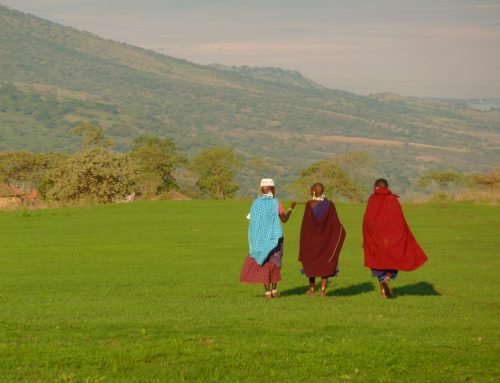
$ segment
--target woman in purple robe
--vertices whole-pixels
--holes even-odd
[[[324,196],[324,186],[320,183],[316,183],[311,188],[311,198],[306,204],[301,228],[299,262],[302,262],[304,272],[309,278],[309,289],[307,294],[312,297],[315,293],[315,285],[316,277],[322,278],[320,293],[321,297],[326,297],[326,290],[329,277],[335,276],[338,271],[338,261],[346,233],[340,221],[334,204]]]

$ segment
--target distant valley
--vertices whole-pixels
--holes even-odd
[[[359,150],[368,151],[377,162],[376,176],[385,176],[398,185],[395,189],[403,193],[411,190],[414,180],[422,171],[432,168],[452,168],[464,171],[487,171],[500,162],[500,109],[493,107],[483,111],[461,102],[404,97],[389,93],[366,96],[325,88],[295,72],[276,68],[227,67],[219,65],[203,66],[128,45],[106,40],[87,32],[82,32],[0,6],[0,150],[73,151],[78,148],[78,140],[69,131],[80,121],[91,121],[101,126],[119,151],[128,149],[136,136],[145,135],[173,138],[180,149],[190,154],[209,146],[229,146],[234,148],[247,165],[252,159],[263,159],[268,165],[266,173],[276,178],[279,184],[291,183],[305,165],[349,151]],[[251,194],[259,174],[245,166],[239,178],[244,194]]]

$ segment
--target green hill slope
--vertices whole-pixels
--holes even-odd
[[[202,66],[124,44],[110,41],[0,6],[0,149],[71,150],[78,146],[69,131],[78,121],[87,120],[98,122],[120,150],[128,149],[134,137],[143,134],[172,137],[182,149],[192,153],[202,147],[214,145],[233,146],[246,160],[254,157],[267,158],[273,166],[273,173],[284,182],[290,181],[305,164],[349,150],[367,150],[380,160],[379,173],[408,185],[411,179],[423,169],[430,167],[454,167],[464,170],[485,170],[498,160],[500,111],[482,112],[466,107],[414,98],[405,98],[390,94],[363,96],[322,87],[295,72],[274,68],[231,68],[218,65]]]

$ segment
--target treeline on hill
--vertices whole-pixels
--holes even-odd
[[[233,148],[244,164],[236,177],[242,195],[253,194],[262,161],[280,185],[293,184],[303,167],[321,160],[330,161],[343,154],[354,151],[365,151],[380,160],[374,173],[386,177],[398,185],[408,185],[425,171],[451,168],[469,172],[487,172],[496,164],[500,151],[500,111],[485,112],[443,101],[400,96],[388,93],[364,96],[320,86],[296,72],[274,68],[229,67],[218,65],[205,66],[128,45],[107,40],[0,6],[0,150],[57,151],[74,152],[78,146],[77,138],[68,132],[80,121],[92,121],[102,127],[118,152],[129,152],[134,144],[132,138],[137,136],[170,137],[181,151],[191,157],[204,148],[218,146]],[[412,188],[399,188],[398,192],[406,196],[413,192]]]
[[[238,161],[232,149],[226,148],[210,148],[202,150],[188,162],[186,156],[179,151],[171,139],[142,136],[135,139],[132,149],[127,153],[117,153],[110,150],[111,142],[106,138],[102,129],[85,121],[72,130],[74,134],[81,136],[81,149],[74,154],[50,152],[46,153],[35,153],[24,151],[12,151],[0,152],[0,176],[2,182],[19,186],[25,189],[37,189],[41,198],[47,201],[70,202],[105,203],[120,201],[133,194],[144,198],[169,197],[166,193],[179,192],[178,176],[183,180],[184,192],[188,197],[225,199],[235,197],[238,187],[234,180],[238,166]],[[175,172],[182,167],[184,171],[179,175]]]
[[[117,153],[110,150],[111,142],[106,138],[102,129],[88,122],[82,122],[73,129],[73,133],[81,137],[81,149],[74,154],[52,152],[44,153],[35,153],[24,151],[12,151],[0,152],[0,182],[15,185],[26,190],[37,190],[41,198],[48,202],[77,203],[111,203],[134,198],[153,199],[191,198],[228,199],[235,198],[239,190],[237,176],[240,171],[253,172],[257,183],[260,177],[269,176],[269,166],[265,159],[254,159],[245,165],[232,148],[212,147],[203,149],[190,159],[178,149],[172,139],[143,136],[136,138],[132,149],[126,153]],[[288,194],[300,199],[306,198],[310,185],[319,181],[324,183],[329,193],[338,199],[358,202],[364,200],[369,191],[364,186],[372,181],[375,162],[366,152],[349,152],[329,160],[320,160],[304,168],[294,182],[284,187]],[[434,192],[440,198],[446,197],[446,192],[467,189],[497,190],[500,182],[500,167],[491,173],[466,175],[453,170],[443,171],[428,171],[419,177],[418,185],[423,191]]]

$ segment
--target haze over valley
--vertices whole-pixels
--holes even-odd
[[[460,104],[414,97],[404,97],[388,91],[368,96],[325,87],[295,71],[269,67],[238,67],[219,65],[201,65],[130,45],[103,39],[92,33],[84,32],[0,6],[0,150],[71,151],[78,149],[78,140],[69,132],[79,121],[90,121],[102,127],[114,143],[116,151],[127,150],[136,136],[145,135],[173,138],[179,148],[189,154],[210,146],[226,146],[234,148],[246,167],[240,176],[243,194],[252,193],[259,170],[249,166],[256,159],[264,161],[267,173],[276,175],[282,185],[293,181],[304,166],[320,159],[328,159],[349,151],[367,151],[376,163],[374,172],[397,181],[401,186],[399,192],[411,191],[416,177],[427,169],[457,169],[461,171],[488,171],[498,164],[500,141],[500,110],[481,111]],[[68,8],[57,2],[52,3],[63,10]],[[77,0],[68,4],[79,5]]]
[[[310,0],[256,0],[250,1],[193,0],[99,1],[77,0],[2,0],[1,3],[32,14],[118,41],[125,42],[202,64],[218,63],[231,66],[273,66],[300,71],[304,75],[325,86],[361,94],[389,92],[410,96],[468,99],[473,98],[500,98],[500,2],[492,0],[350,1]]]

